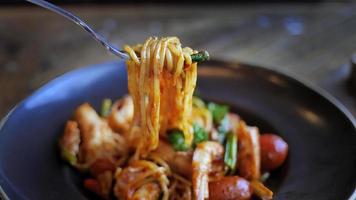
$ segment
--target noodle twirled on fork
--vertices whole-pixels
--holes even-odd
[[[192,63],[190,55],[195,52],[189,48],[182,48],[179,39],[175,37],[169,37],[160,39],[154,38],[149,38],[142,46],[132,47],[126,45],[123,49],[131,55],[131,60],[127,61],[128,81],[128,87],[134,103],[134,117],[130,135],[131,135],[134,145],[138,148],[139,154],[147,154],[148,152],[157,148],[159,140],[159,134],[164,136],[169,129],[177,129],[182,130],[187,145],[190,145],[193,139],[192,128],[188,121],[192,111],[192,97],[196,85],[197,69],[196,63]],[[136,52],[140,52],[140,58],[139,60]]]

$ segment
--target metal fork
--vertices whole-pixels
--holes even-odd
[[[112,53],[117,56],[118,56],[123,59],[129,59],[129,55],[124,52],[116,48],[111,44],[102,36],[95,31],[88,25],[82,20],[78,17],[70,12],[63,9],[53,4],[43,0],[25,0],[27,1],[47,9],[57,13],[57,14],[61,15],[66,18],[80,26],[80,27],[86,31],[97,41],[101,44]],[[202,51],[198,53],[191,55],[193,63],[194,62],[200,62],[205,61],[209,59],[209,55],[207,51]]]

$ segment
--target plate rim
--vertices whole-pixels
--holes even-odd
[[[268,71],[276,74],[279,75],[287,77],[289,79],[296,81],[297,83],[302,85],[302,86],[307,88],[326,99],[327,100],[337,108],[344,114],[354,127],[356,130],[356,119],[353,115],[341,101],[332,95],[326,90],[316,84],[309,81],[304,78],[299,76],[295,73],[289,70],[283,69],[284,68],[276,69],[275,69],[267,65],[263,66],[262,66],[258,64],[253,64],[246,62],[231,61],[226,61],[217,59],[213,59],[208,62],[224,65],[233,68],[235,68],[231,66],[238,66],[238,65],[247,67],[251,67],[257,69]],[[1,126],[0,129],[1,131]]]
[[[245,62],[231,61],[227,61],[219,59],[213,59],[209,61],[207,65],[222,65],[226,67],[241,66],[250,67],[256,69],[265,71],[275,73],[280,76],[283,76],[291,80],[295,81],[299,84],[324,98],[325,99],[334,106],[343,114],[345,115],[348,120],[353,126],[356,131],[356,120],[353,115],[340,100],[333,96],[327,91],[319,86],[303,78],[288,70],[282,69],[275,69],[268,66],[262,66],[257,64],[253,64]],[[75,75],[83,71],[103,65],[112,65],[118,63],[125,62],[122,60],[110,60],[108,61],[84,66],[71,70],[59,75],[52,79],[46,82],[19,102],[12,107],[8,112],[0,121],[0,133],[1,131],[12,114],[17,108],[36,94],[37,94],[56,83]],[[0,199],[9,200],[9,198],[5,192],[0,183]],[[355,188],[348,199],[348,200],[352,200],[356,198],[356,184]]]

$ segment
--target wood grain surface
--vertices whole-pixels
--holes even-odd
[[[350,3],[316,3],[312,4],[276,4],[228,6],[158,6],[127,6],[114,5],[98,6],[74,6],[66,7],[84,19],[107,38],[118,46],[125,44],[134,44],[143,40],[149,36],[179,36],[183,44],[198,49],[207,49],[213,58],[230,61],[236,61],[259,65],[289,73],[329,91],[345,104],[356,117],[356,99],[349,94],[356,92],[351,90],[346,91],[345,80],[348,73],[348,66],[343,64],[348,63],[350,57],[356,50],[356,4]],[[1,7],[0,12],[0,118],[4,116],[13,106],[48,81],[64,73],[79,67],[111,60],[117,59],[100,46],[78,27],[59,16],[43,9],[34,7]]]

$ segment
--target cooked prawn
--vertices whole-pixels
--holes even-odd
[[[160,140],[158,148],[153,152],[153,153],[157,155],[165,161],[170,167],[173,171],[187,178],[190,178],[192,174],[192,170],[191,166],[192,160],[192,154],[189,152],[178,152],[173,149],[173,147],[162,140]]]
[[[260,151],[259,136],[259,132],[257,127],[250,127],[246,126],[245,122],[241,121],[238,132],[238,150],[239,154],[238,159],[238,166],[239,174],[244,178],[248,180],[255,180],[259,179],[260,175]]]
[[[209,177],[209,173],[212,167],[212,162],[215,160],[221,159],[224,151],[222,145],[216,142],[208,141],[207,142],[203,142],[197,145],[193,155],[192,170],[192,175],[193,193],[194,199],[199,200],[204,200],[205,198],[209,198],[209,191],[208,187]]]
[[[134,113],[134,108],[133,101],[131,96],[128,95],[124,97],[115,102],[112,107],[110,115],[108,117],[108,123],[109,125],[114,131],[123,135],[127,135],[129,131],[131,122],[132,122]]]
[[[62,157],[68,161],[71,165],[76,166],[77,162],[77,157],[79,152],[80,138],[80,131],[78,127],[78,123],[74,121],[68,121],[65,128],[64,133],[62,137],[59,142],[59,147],[60,145]]]
[[[75,113],[75,119],[79,125],[81,140],[80,149],[78,157],[81,164],[89,167],[93,163],[98,159],[107,159],[113,163],[116,163],[121,157],[121,155],[124,155],[126,150],[125,140],[122,136],[118,134],[113,132],[106,122],[100,118],[96,112],[89,104],[86,103],[80,106],[79,106]]]

